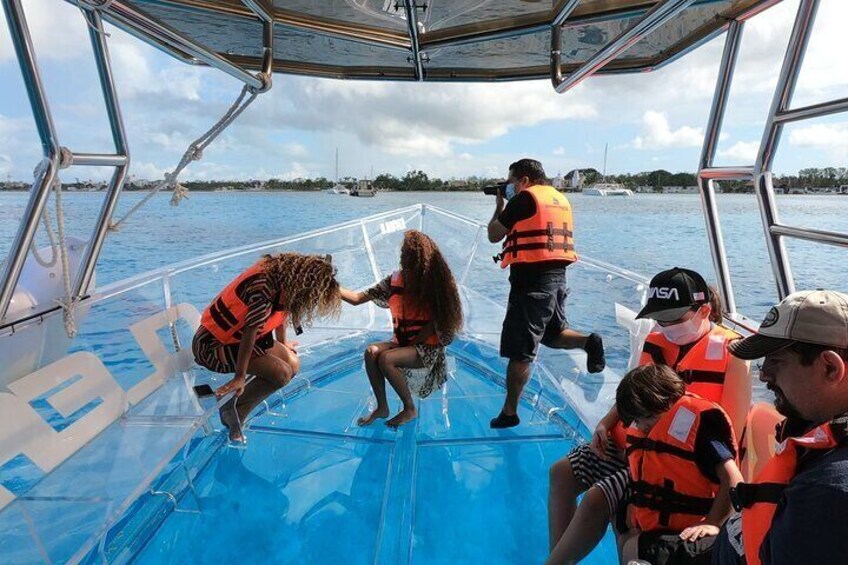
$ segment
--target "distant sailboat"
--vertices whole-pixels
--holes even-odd
[[[608,144],[605,144],[604,161],[602,177],[602,181],[594,184],[583,189],[583,194],[593,196],[633,196],[634,194],[632,190],[626,188],[622,185],[618,183],[614,183],[606,182],[606,172],[608,148]]]
[[[338,147],[336,147],[335,154],[335,185],[325,191],[327,194],[340,195],[350,195],[350,190],[338,181]]]

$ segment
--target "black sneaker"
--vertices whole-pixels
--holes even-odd
[[[520,421],[518,415],[507,415],[500,413],[498,417],[495,418],[490,421],[490,428],[495,429],[501,429],[514,427],[519,425]]]
[[[587,338],[584,348],[587,354],[587,371],[590,373],[598,373],[604,370],[605,366],[605,358],[603,342],[601,336],[596,333],[591,333]]]

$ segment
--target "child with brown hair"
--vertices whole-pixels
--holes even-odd
[[[631,477],[631,492],[627,507],[630,529],[620,540],[622,560],[643,559],[655,565],[691,563],[710,563],[711,547],[721,525],[730,513],[729,489],[743,479],[736,463],[737,448],[731,421],[718,404],[686,392],[686,383],[666,365],[645,365],[634,369],[624,376],[616,392],[616,406],[623,421],[627,424],[627,454]]]

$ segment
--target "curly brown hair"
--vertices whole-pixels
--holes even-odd
[[[417,304],[429,309],[438,332],[446,336],[455,336],[460,330],[463,323],[462,307],[454,276],[435,242],[428,235],[416,230],[411,230],[404,233],[400,261],[404,284],[404,294]]]
[[[281,291],[281,305],[288,313],[293,327],[310,326],[316,316],[321,317],[328,316],[337,317],[341,310],[341,300],[339,284],[335,277],[335,270],[328,258],[324,256],[293,253],[282,253],[274,255],[264,255],[263,260],[263,267]]]

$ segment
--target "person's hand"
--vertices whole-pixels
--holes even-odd
[[[246,383],[246,378],[243,376],[237,376],[225,384],[218,388],[215,392],[216,397],[219,399],[234,391],[236,397],[241,396],[244,391]]]
[[[288,349],[294,354],[297,355],[296,347],[299,345],[299,341],[292,341],[290,342],[284,342],[282,345]]]
[[[602,459],[608,459],[606,452],[609,439],[608,436],[608,430],[606,426],[603,422],[599,422],[594,431],[590,445],[591,450]]]
[[[505,198],[503,193],[500,189],[497,191],[496,198],[496,209],[500,211],[504,209],[505,203]]]
[[[712,524],[702,523],[684,529],[678,536],[683,540],[693,542],[705,537],[712,536],[717,536],[719,533],[719,527]]]

